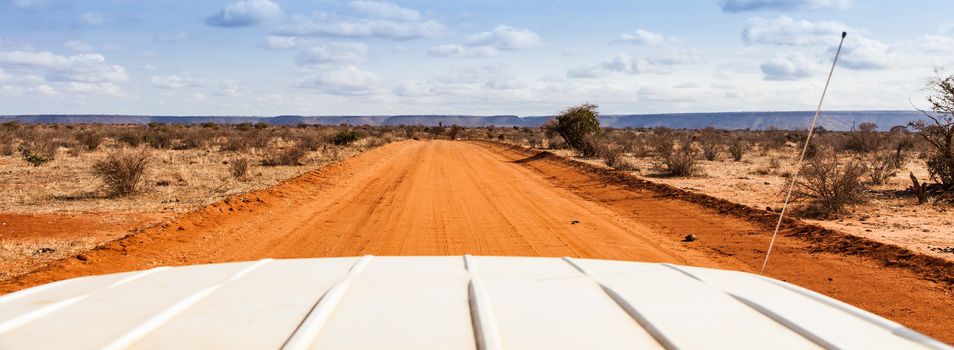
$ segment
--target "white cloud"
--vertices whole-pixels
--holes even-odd
[[[352,20],[330,21],[304,19],[279,29],[278,33],[286,35],[307,35],[358,38],[372,37],[397,40],[415,39],[425,37],[436,37],[447,31],[445,26],[435,21],[411,22],[399,22],[387,20]]]
[[[206,24],[219,27],[242,27],[253,26],[271,22],[283,17],[283,13],[280,7],[276,2],[269,0],[239,0],[228,4],[216,14],[211,16],[206,19]]]
[[[621,53],[611,59],[595,64],[580,65],[567,71],[567,78],[592,78],[601,77],[613,72],[633,75],[650,73],[655,74],[668,74],[673,72],[674,66],[698,63],[700,54],[693,50],[668,49],[668,50],[654,51],[646,55],[636,56],[631,56],[625,53]]]
[[[470,36],[466,38],[464,45],[452,44],[444,44],[431,48],[428,52],[429,55],[437,57],[489,57],[496,56],[498,50],[519,50],[531,48],[539,45],[542,42],[537,34],[527,29],[510,27],[505,25],[498,25],[493,30],[481,32]]]
[[[36,86],[32,91],[36,93],[34,94],[43,95],[47,95],[47,96],[56,94],[56,90],[48,85],[44,84],[40,84],[42,85]]]
[[[489,46],[501,50],[514,50],[527,49],[539,45],[541,41],[539,36],[535,33],[527,29],[521,28],[516,28],[504,25],[498,25],[491,31],[487,31],[475,34],[467,38],[466,44],[470,46]]]
[[[306,76],[299,82],[298,87],[309,89],[316,89],[326,93],[340,95],[373,95],[382,92],[380,86],[382,79],[376,74],[372,72],[362,70],[353,65],[346,65],[327,68],[321,71]]]
[[[190,87],[204,87],[214,85],[216,83],[212,80],[203,78],[198,78],[182,74],[174,74],[170,75],[156,76],[149,77],[153,87],[161,89],[180,89]]]
[[[304,66],[320,64],[337,63],[351,64],[362,63],[367,60],[367,46],[362,43],[332,43],[332,44],[307,48],[300,51],[296,58],[296,65]]]
[[[70,82],[67,86],[68,91],[81,94],[96,94],[120,97],[126,95],[119,86],[113,83],[105,82],[92,83],[84,82]]]
[[[783,15],[775,19],[767,19],[759,17],[749,18],[746,27],[741,34],[744,41],[748,44],[790,45],[794,46],[815,45],[837,44],[842,31],[854,31],[846,25],[833,21],[826,21],[812,22],[804,20],[797,20]]]
[[[86,53],[94,51],[94,48],[88,44],[82,41],[76,40],[70,40],[63,44],[64,48],[76,52]]]
[[[421,17],[419,12],[415,10],[402,7],[388,2],[372,1],[354,1],[349,4],[350,8],[357,13],[372,18],[384,19],[408,22],[418,21]]]
[[[280,27],[275,33],[284,36],[324,36],[354,38],[379,38],[397,40],[404,40],[428,37],[436,37],[444,34],[448,29],[438,21],[424,19],[416,10],[404,8],[390,3],[369,1],[354,1],[348,4],[351,11],[335,13],[315,13],[309,16],[296,16],[291,23]]]
[[[444,44],[446,45],[441,45],[431,48],[428,52],[429,55],[437,57],[491,57],[497,54],[497,50],[490,46],[483,46],[469,47],[451,44]]]
[[[942,35],[925,35],[919,38],[915,41],[915,45],[918,49],[927,53],[940,54],[954,54],[954,37]]]
[[[850,8],[854,0],[722,0],[720,6],[724,12],[736,12],[759,11],[763,10],[774,11],[811,10],[844,9]]]
[[[645,45],[656,46],[674,43],[679,41],[679,39],[674,37],[670,37],[657,33],[652,32],[642,29],[638,29],[634,32],[621,34],[616,40],[615,42],[639,45]]]
[[[95,83],[124,81],[128,78],[123,67],[118,65],[111,65],[107,63],[102,55],[94,53],[87,53],[68,56],[57,55],[50,52],[14,51],[0,52],[0,66],[14,72],[39,74],[44,76],[47,81],[66,81]]]
[[[391,92],[397,96],[408,97],[419,97],[430,96],[434,94],[434,91],[424,84],[418,82],[412,81],[406,81],[399,84],[393,88]]]
[[[527,84],[519,80],[515,79],[505,79],[501,80],[489,80],[483,85],[487,88],[495,90],[517,90],[526,88]]]
[[[288,36],[268,35],[259,46],[271,50],[285,50],[298,49],[312,46],[309,40],[300,37],[292,36]]]
[[[799,54],[791,54],[793,55],[778,56],[765,63],[761,64],[760,68],[763,74],[763,79],[773,81],[795,80],[810,77],[820,72],[823,68],[816,62],[811,61]]]
[[[861,36],[857,36],[850,40],[846,40],[839,62],[840,65],[850,69],[861,70],[874,70],[887,68],[905,59],[895,54],[890,46],[877,40],[871,39]],[[917,57],[908,56],[911,62],[917,60]],[[834,49],[829,50],[830,55],[834,55]]]

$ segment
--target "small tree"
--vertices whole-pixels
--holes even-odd
[[[848,134],[848,138],[845,144],[845,149],[861,153],[868,153],[876,151],[881,148],[884,139],[877,132],[877,124],[867,122],[859,124],[858,129],[853,131]]]
[[[111,195],[118,196],[124,196],[134,193],[142,181],[150,158],[150,154],[148,150],[144,148],[139,150],[129,150],[123,149],[109,153],[105,159],[98,161],[93,164],[92,173],[96,176],[100,178]]]
[[[932,151],[927,160],[928,167],[932,176],[938,180],[948,189],[954,188],[954,74],[943,78],[939,75],[929,81],[929,86],[933,94],[927,98],[934,113],[920,111],[929,119],[911,122],[910,126],[925,140],[931,145]]]
[[[598,116],[597,105],[589,103],[585,103],[581,105],[568,108],[562,112],[557,116],[555,125],[553,125],[553,130],[561,136],[573,148],[579,152],[585,157],[591,157],[596,156],[596,147],[593,147],[591,138],[601,131]]]

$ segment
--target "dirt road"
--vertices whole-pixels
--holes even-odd
[[[1,293],[55,280],[84,275],[141,269],[153,266],[251,260],[267,257],[282,258],[376,255],[493,255],[560,256],[663,262],[749,271],[758,268],[769,238],[764,226],[646,189],[642,190],[608,182],[547,157],[491,144],[451,141],[406,141],[382,147],[291,180],[270,189],[237,196],[181,218],[170,224],[128,237],[73,259],[63,260],[34,273],[0,284]],[[810,288],[861,307],[948,342],[954,341],[954,300],[948,286],[932,282],[907,269],[887,267],[865,256],[815,252],[803,241],[785,236],[778,241],[769,275]],[[700,239],[689,244],[680,240],[690,232]]]

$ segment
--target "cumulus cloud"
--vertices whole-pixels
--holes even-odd
[[[612,58],[596,64],[581,65],[571,69],[567,73],[567,78],[592,78],[601,77],[611,73],[622,73],[634,75],[650,73],[655,74],[668,74],[673,72],[675,66],[697,63],[700,56],[698,52],[691,50],[670,49],[672,50],[655,51],[646,55],[634,56],[625,53],[621,53]]]
[[[331,67],[306,76],[300,80],[297,86],[300,88],[319,90],[326,93],[338,95],[373,95],[381,92],[380,85],[382,80],[378,75],[372,72],[362,70],[353,65],[338,66]]]
[[[103,56],[95,53],[87,53],[68,56],[57,55],[50,52],[14,51],[0,52],[0,66],[12,71],[18,71],[32,73],[39,73],[51,81],[71,81],[96,83],[97,82],[116,82],[123,81],[128,78],[122,66],[107,64]]]
[[[282,17],[283,13],[279,5],[273,1],[269,0],[240,0],[229,3],[217,13],[211,16],[206,19],[206,24],[211,26],[222,27],[242,27],[253,26],[274,21]]]
[[[356,13],[368,17],[373,18],[393,20],[407,22],[412,22],[420,20],[420,13],[416,10],[402,7],[391,3],[376,1],[353,1],[348,6]]]
[[[746,26],[741,35],[746,44],[752,44],[791,45],[789,46],[821,45],[837,43],[842,31],[854,31],[846,25],[833,21],[824,21],[812,22],[804,20],[797,20],[783,15],[775,19],[767,19],[759,17],[755,17],[748,20]]]
[[[352,10],[340,13],[316,13],[309,16],[298,16],[291,23],[281,26],[275,33],[281,36],[324,36],[350,38],[377,38],[397,40],[404,40],[440,36],[448,29],[438,21],[424,19],[416,10],[404,8],[390,3],[369,1],[352,1],[347,7]]]
[[[332,44],[310,47],[299,52],[295,60],[298,65],[303,66],[334,63],[339,64],[351,64],[362,63],[367,60],[367,45],[360,43],[332,43]]]
[[[470,47],[452,44],[444,44],[431,48],[428,52],[429,55],[437,57],[491,57],[497,55],[497,50],[489,46],[482,46]]]
[[[779,81],[796,80],[813,76],[822,70],[821,65],[806,58],[800,54],[791,54],[793,55],[778,56],[760,65],[760,68],[763,74],[763,79],[773,81]]]
[[[642,29],[638,29],[632,33],[623,33],[614,41],[620,43],[655,46],[674,43],[679,41],[679,39],[674,37],[670,37],[657,33],[652,32]]]
[[[496,56],[498,50],[510,51],[528,49],[539,45],[542,42],[537,34],[527,29],[521,28],[516,28],[504,25],[499,25],[490,31],[486,31],[474,34],[467,37],[463,45],[457,44],[447,44],[441,45],[431,48],[428,52],[429,55],[437,57],[487,57]]]
[[[279,30],[279,34],[290,35],[306,35],[327,36],[349,38],[365,38],[372,37],[397,40],[415,39],[425,37],[434,37],[440,35],[447,30],[445,26],[435,21],[413,22],[399,22],[384,20],[368,20],[328,22],[309,20],[302,20],[289,26],[284,26]]]
[[[539,45],[541,41],[539,36],[535,33],[527,29],[521,28],[516,28],[505,25],[498,25],[491,31],[487,31],[475,34],[467,38],[466,44],[470,46],[489,46],[501,50],[514,50],[527,49]]]
[[[108,64],[102,55],[95,53],[85,53],[68,56],[60,55],[44,51],[18,51],[0,51],[0,66],[9,83],[17,84],[22,91],[32,90],[36,92],[45,91],[54,91],[52,85],[57,84],[65,90],[80,93],[90,93],[122,96],[122,90],[116,83],[128,80],[125,70],[122,66]]]
[[[880,41],[860,36],[858,36],[845,43],[839,63],[840,65],[850,69],[861,70],[873,70],[886,69],[899,61],[905,59],[894,53],[892,47]],[[834,49],[830,49],[828,55],[834,55]],[[910,57],[913,61],[917,57]]]
[[[849,8],[852,4],[854,0],[722,0],[720,5],[723,12],[732,12],[765,11],[763,10],[774,11],[813,10],[838,9],[844,9]]]

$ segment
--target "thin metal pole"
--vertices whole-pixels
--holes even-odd
[[[764,274],[774,244],[781,225],[797,179],[801,169],[801,165],[803,161],[813,134],[822,106],[824,100],[836,65],[847,33],[843,32],[829,73],[819,102],[816,109],[806,140],[797,163],[788,188],[786,196],[765,257],[759,274]]]

